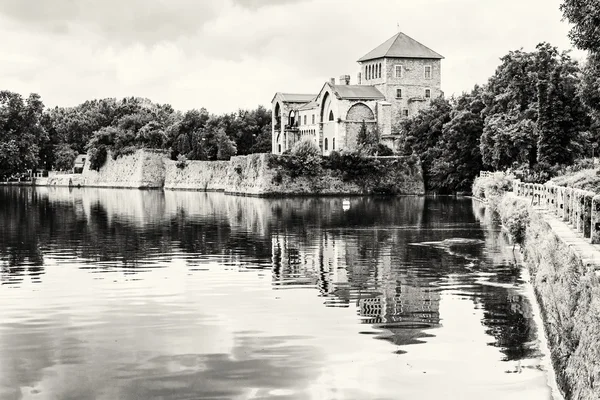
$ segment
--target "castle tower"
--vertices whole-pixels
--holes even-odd
[[[358,60],[361,70],[360,75],[361,79],[360,84],[375,86],[385,97],[387,102],[391,103],[392,122],[415,114],[422,108],[428,107],[431,99],[443,96],[441,89],[441,61],[444,57],[401,32],[399,32],[379,46]]]

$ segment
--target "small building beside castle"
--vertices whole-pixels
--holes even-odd
[[[323,155],[329,155],[332,151],[351,150],[357,148],[357,137],[364,120],[369,132],[378,129],[382,142],[393,148],[394,136],[393,126],[397,124],[400,119],[409,117],[429,105],[431,99],[442,96],[441,85],[441,55],[401,32],[400,32],[357,60],[360,67],[356,84],[351,84],[349,75],[342,75],[337,83],[334,78],[324,84],[317,94],[294,94],[277,92],[272,101],[272,153],[280,154],[289,149],[299,140],[310,138],[320,147]]]

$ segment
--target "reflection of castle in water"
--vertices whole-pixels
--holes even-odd
[[[319,235],[308,243],[302,243],[292,235],[279,234],[272,237],[273,271],[274,285],[283,288],[290,285],[314,285],[319,289],[322,296],[326,297],[325,305],[337,307],[355,305],[362,323],[376,325],[391,331],[397,336],[401,330],[404,337],[412,329],[421,330],[438,325],[440,320],[439,311],[440,294],[429,278],[416,275],[410,268],[403,268],[395,251],[398,237],[393,234],[382,243],[377,241],[374,232],[343,236],[322,230]],[[366,256],[361,254],[360,249],[365,247],[365,238],[373,246]]]

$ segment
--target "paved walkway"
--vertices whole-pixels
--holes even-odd
[[[600,244],[591,244],[588,238],[584,238],[582,233],[577,232],[567,223],[558,218],[552,211],[545,208],[533,206],[533,209],[540,214],[560,240],[561,240],[579,256],[584,264],[594,268],[600,276]]]

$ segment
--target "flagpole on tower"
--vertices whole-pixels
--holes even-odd
[[[397,31],[400,32],[400,26],[398,21],[397,24]]]

